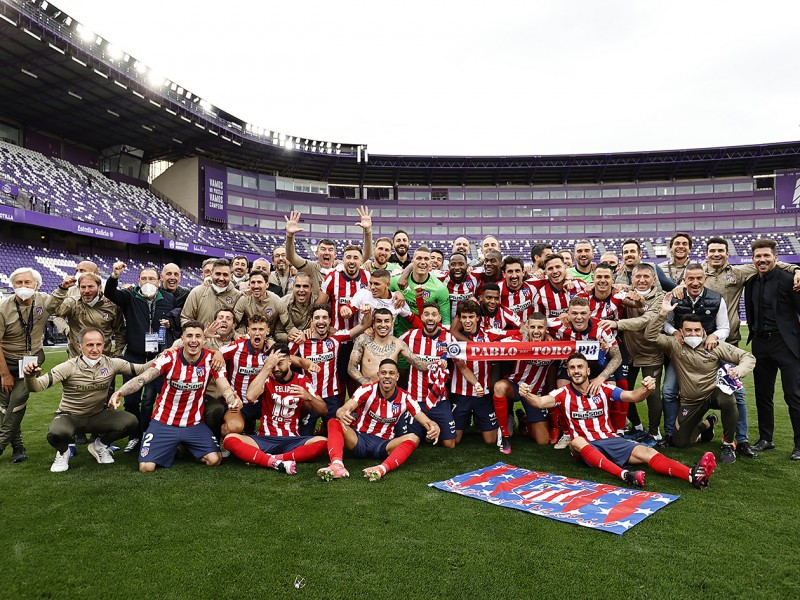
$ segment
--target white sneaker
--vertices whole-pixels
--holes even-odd
[[[230,457],[231,454],[229,450],[228,450],[223,447],[222,449],[221,447],[221,454],[222,458],[226,458]]]
[[[568,434],[563,434],[559,439],[557,443],[554,445],[554,449],[559,450],[567,448],[569,445],[571,440]]]
[[[135,452],[138,447],[140,442],[140,438],[131,438],[128,443],[125,447],[123,451],[125,453],[130,453]]]
[[[111,464],[115,462],[106,445],[101,442],[98,437],[94,442],[87,445],[88,452],[96,459],[99,464]]]
[[[68,449],[66,452],[62,453],[57,451],[55,458],[51,466],[50,471],[55,473],[58,472],[64,472],[69,469],[69,465],[70,453]]]

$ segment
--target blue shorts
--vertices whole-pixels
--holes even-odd
[[[438,401],[434,407],[430,409],[425,408],[422,412],[438,425],[440,429],[439,440],[448,440],[456,438],[456,432],[455,421],[453,417],[452,407],[449,399],[443,399]],[[395,428],[395,435],[398,436],[410,434],[415,434],[422,440],[426,440],[427,430],[407,412],[398,422]]]
[[[456,430],[463,431],[467,430],[470,423],[470,416],[474,414],[476,425],[479,431],[483,432],[497,430],[498,423],[491,395],[489,394],[480,397],[451,394],[449,399],[452,403],[453,416],[456,426]]]
[[[269,454],[279,454],[289,452],[303,445],[314,436],[272,436],[250,435],[249,437],[255,441],[262,452]]]
[[[244,403],[241,409],[241,414],[245,422],[258,420],[262,414],[261,408],[262,409],[260,400],[259,402],[253,403]]]
[[[358,438],[358,442],[351,452],[354,457],[359,458],[374,458],[383,461],[388,457],[387,446],[391,440],[386,440],[376,435],[355,431]]]
[[[613,437],[611,438],[588,442],[591,446],[602,453],[610,460],[618,466],[622,467],[627,464],[631,454],[637,443],[631,440],[628,440],[621,437]]]
[[[515,395],[512,402],[519,401],[522,403],[525,411],[527,422],[530,423],[544,422],[548,421],[548,409],[543,409],[535,408],[522,398],[519,393],[519,383],[509,379],[508,381],[515,391]]]
[[[331,419],[336,418],[336,412],[341,406],[340,400],[338,396],[331,396],[329,397],[324,397],[323,400],[327,407],[327,415],[324,417],[326,421]]]
[[[142,439],[139,453],[138,462],[151,462],[163,467],[169,467],[173,464],[177,447],[181,443],[185,445],[195,458],[199,459],[211,453],[220,452],[218,443],[209,427],[204,422],[188,427],[182,427],[167,425],[152,419]]]

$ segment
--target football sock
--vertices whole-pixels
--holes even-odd
[[[501,396],[493,395],[493,403],[496,415],[503,438],[504,437],[510,437],[510,432],[508,424],[508,402],[506,396]]]
[[[327,440],[319,440],[319,441],[300,446],[289,452],[283,453],[275,456],[275,460],[289,460],[297,462],[307,462],[313,460],[322,455],[327,451]]]
[[[599,451],[590,445],[587,444],[580,452],[581,457],[585,462],[591,466],[599,468],[621,479],[624,470],[607,458]]]
[[[381,464],[385,471],[387,472],[396,468],[405,462],[413,452],[417,446],[412,440],[406,440],[397,446]]]
[[[342,426],[338,419],[330,419],[328,422],[328,433],[327,446],[329,455],[331,462],[337,461],[341,463],[343,457],[344,439],[344,435]]]
[[[227,436],[223,442],[223,446],[238,458],[245,462],[255,464],[263,467],[272,468],[275,463],[275,458],[271,455],[262,452],[259,448],[252,446],[237,438],[232,436]]]
[[[648,465],[658,473],[690,481],[690,467],[676,461],[658,453],[650,459]]]

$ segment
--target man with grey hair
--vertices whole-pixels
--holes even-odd
[[[53,295],[38,291],[42,283],[41,274],[34,269],[25,267],[16,269],[9,277],[15,294],[0,301],[0,455],[10,443],[13,450],[10,462],[15,463],[23,462],[27,457],[21,433],[21,424],[26,410],[29,393],[22,378],[25,365],[35,362],[40,365],[44,363],[45,356],[42,347],[44,331],[49,317],[66,296],[68,290],[75,282],[75,277],[66,277]]]

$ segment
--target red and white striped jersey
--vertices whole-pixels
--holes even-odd
[[[524,383],[530,386],[533,394],[542,395],[543,389],[546,382],[548,371],[553,362],[548,360],[526,360],[524,361],[516,361],[514,371],[510,374],[508,378],[517,383]]]
[[[324,398],[338,395],[339,389],[338,375],[336,371],[337,361],[341,343],[351,341],[350,335],[337,333],[324,339],[307,339],[301,344],[290,343],[290,352],[319,365],[320,369],[318,373],[305,373],[312,383],[315,395]]]
[[[486,331],[493,331],[500,332],[507,329],[519,329],[521,323],[517,316],[504,306],[498,304],[498,307],[493,315],[489,315],[484,313],[482,308],[479,325],[480,329]]]
[[[260,399],[262,406],[262,412],[261,425],[257,434],[271,436],[297,436],[303,399],[292,392],[291,388],[294,384],[303,387],[312,395],[316,395],[311,382],[306,376],[292,372],[292,377],[286,382],[280,382],[270,376],[266,379],[264,391]]]
[[[599,321],[595,319],[590,319],[586,330],[582,332],[577,332],[571,327],[565,326],[557,319],[552,322],[552,326],[548,326],[548,331],[550,335],[559,340],[582,341],[594,341],[605,342],[609,348],[617,344],[617,339],[613,332],[609,329],[600,325]]]
[[[423,329],[410,329],[399,338],[407,344],[411,352],[426,363],[433,363],[440,359],[442,355],[446,353],[448,344],[457,341],[448,330],[441,328],[438,334],[433,337],[428,336]],[[428,396],[429,382],[428,374],[411,365],[409,375],[409,387],[408,392],[414,400],[421,404],[426,401]]]
[[[483,387],[486,393],[491,393],[490,386],[490,374],[492,361],[464,361],[468,369],[472,371],[475,375],[478,383]],[[476,396],[474,388],[461,371],[457,367],[453,369],[451,378],[450,393],[455,394],[469,396]],[[471,342],[491,342],[500,340],[506,338],[506,332],[496,333],[482,330],[481,327],[473,336],[463,331],[463,335]]]
[[[498,284],[500,289],[500,304],[514,314],[521,322],[525,322],[530,314],[534,312],[533,301],[534,292],[533,288],[530,284],[523,282],[519,290],[515,291],[510,290],[506,281],[504,280]]]
[[[543,280],[528,283],[533,288],[534,292],[533,306],[535,311],[541,312],[548,318],[555,318],[567,310],[570,300],[575,296],[586,290],[586,283],[580,280],[572,280],[575,287],[570,291],[557,291],[547,279]]]
[[[334,270],[326,276],[320,288],[329,298],[332,308],[332,323],[335,330],[352,329],[357,323],[357,314],[346,319],[340,316],[339,309],[343,306],[350,304],[351,299],[359,289],[366,288],[369,281],[369,277],[365,270],[359,269],[358,274],[352,279],[347,276],[343,270]]]
[[[609,400],[620,401],[622,390],[613,385],[603,384],[597,395],[589,397],[579,394],[573,385],[569,384],[549,393],[555,400],[557,408],[565,415],[571,439],[575,439],[576,436],[582,437],[589,441],[593,441],[617,437],[610,423],[609,414]]]
[[[360,386],[353,395],[352,400],[357,401],[359,409],[358,417],[354,427],[357,431],[374,435],[389,441],[394,437],[395,425],[400,417],[406,412],[414,416],[421,410],[419,404],[411,398],[405,390],[398,388],[390,398],[384,398],[380,392],[379,381]]]
[[[451,315],[451,320],[456,316],[458,304],[464,300],[471,298],[478,298],[483,283],[483,273],[478,273],[472,272],[467,274],[463,282],[457,282],[451,279],[449,272],[443,270],[438,277],[447,287],[450,299]]]
[[[226,367],[229,373],[231,386],[239,395],[243,402],[247,404],[246,394],[250,381],[259,373],[266,359],[268,349],[265,344],[260,352],[256,352],[247,338],[241,338],[219,349],[226,362]]]
[[[211,368],[213,353],[203,347],[199,359],[194,363],[187,363],[181,349],[170,350],[155,360],[152,366],[158,369],[164,379],[162,388],[155,402],[152,419],[168,425],[183,427],[193,426],[203,421],[204,412],[204,395],[210,379],[224,377],[226,373],[224,368],[217,372]]]
[[[620,310],[627,295],[627,291],[622,291],[612,294],[604,300],[599,299],[593,294],[588,294],[584,291],[577,295],[589,299],[591,316],[599,320],[619,320],[620,316]]]

